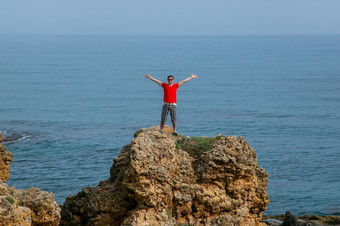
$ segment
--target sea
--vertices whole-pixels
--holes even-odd
[[[288,210],[295,214],[340,215],[340,35],[272,36],[108,36],[0,35],[0,131],[7,137],[15,138],[2,144],[14,154],[10,169],[11,177],[6,184],[22,189],[33,187],[53,193],[57,203],[62,204],[69,195],[75,195],[85,186],[96,187],[100,181],[108,179],[110,168],[123,146],[129,144],[138,129],[159,125],[163,98],[163,88],[143,76],[148,73],[153,77],[164,82],[170,73],[178,83],[195,73],[199,76],[180,87],[177,92],[177,129],[180,134],[191,136],[215,136],[219,134],[244,137],[255,150],[259,166],[265,169],[269,176],[268,193],[270,202],[264,214],[271,215],[283,214]],[[171,125],[169,116],[166,124]]]

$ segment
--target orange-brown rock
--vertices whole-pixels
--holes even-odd
[[[59,225],[60,219],[60,207],[54,200],[53,194],[45,191],[41,191],[36,188],[32,188],[24,190],[20,190],[0,182],[0,225],[46,225],[55,226]]]
[[[25,190],[21,190],[13,188],[11,191],[12,196],[17,200],[19,204],[30,209],[31,209],[31,213],[32,225],[59,225],[61,217],[60,212],[61,210],[59,205],[55,202],[53,194],[45,191],[42,191],[37,188],[30,188]]]
[[[4,182],[5,182],[9,179],[10,175],[9,170],[10,172],[10,162],[12,162],[12,157],[13,157],[12,153],[7,150],[2,144],[2,134],[0,131],[0,180]]]
[[[177,144],[180,139],[187,139],[182,136],[175,136],[165,133],[160,133],[157,127],[152,127],[137,134],[130,145],[124,146],[118,157],[114,159],[114,163],[111,169],[109,179],[101,182],[94,188],[88,187],[84,188],[75,196],[69,196],[62,209],[61,225],[176,225],[180,224],[197,225],[264,225],[261,221],[262,214],[269,203],[266,188],[268,181],[268,176],[263,169],[258,166],[255,152],[242,137],[236,137],[219,135],[211,140],[211,149],[196,155],[190,155]]]
[[[0,225],[2,226],[15,225],[30,226],[31,224],[31,211],[28,207],[19,206],[17,201],[15,199],[11,194],[11,190],[7,185],[0,181]]]

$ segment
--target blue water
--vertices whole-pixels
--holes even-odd
[[[11,164],[11,178],[7,183],[22,189],[34,186],[53,193],[58,203],[62,204],[68,195],[74,195],[87,185],[96,186],[100,180],[108,179],[113,157],[117,156],[123,145],[129,144],[136,129],[159,124],[162,100],[162,89],[155,83],[143,77],[146,72],[158,79],[164,81],[167,75],[173,74],[177,82],[189,77],[192,72],[198,74],[198,78],[183,85],[178,91],[178,132],[191,136],[214,136],[218,134],[243,136],[256,151],[259,165],[265,169],[269,175],[268,192],[271,202],[265,214],[281,214],[288,210],[296,214],[340,214],[340,36],[223,36],[217,37],[145,36],[0,36],[0,129],[7,136],[19,136],[19,140],[4,144],[14,155],[14,160]]]

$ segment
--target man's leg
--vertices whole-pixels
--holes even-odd
[[[176,132],[176,122],[173,122],[173,132]]]
[[[165,122],[161,121],[160,124],[160,131],[163,131],[164,126]]]
[[[170,113],[171,119],[173,126],[173,133],[176,133],[177,134],[176,130],[177,122],[176,124],[177,119],[176,110],[176,105],[172,105],[170,108]]]
[[[167,105],[165,104],[163,104],[161,117],[160,128],[161,133],[163,130],[164,126],[167,116],[169,109]]]

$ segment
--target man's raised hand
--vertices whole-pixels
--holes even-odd
[[[191,74],[191,78],[195,78],[193,79],[197,78],[197,75],[196,74]]]
[[[150,74],[145,74],[145,78],[150,78]]]

